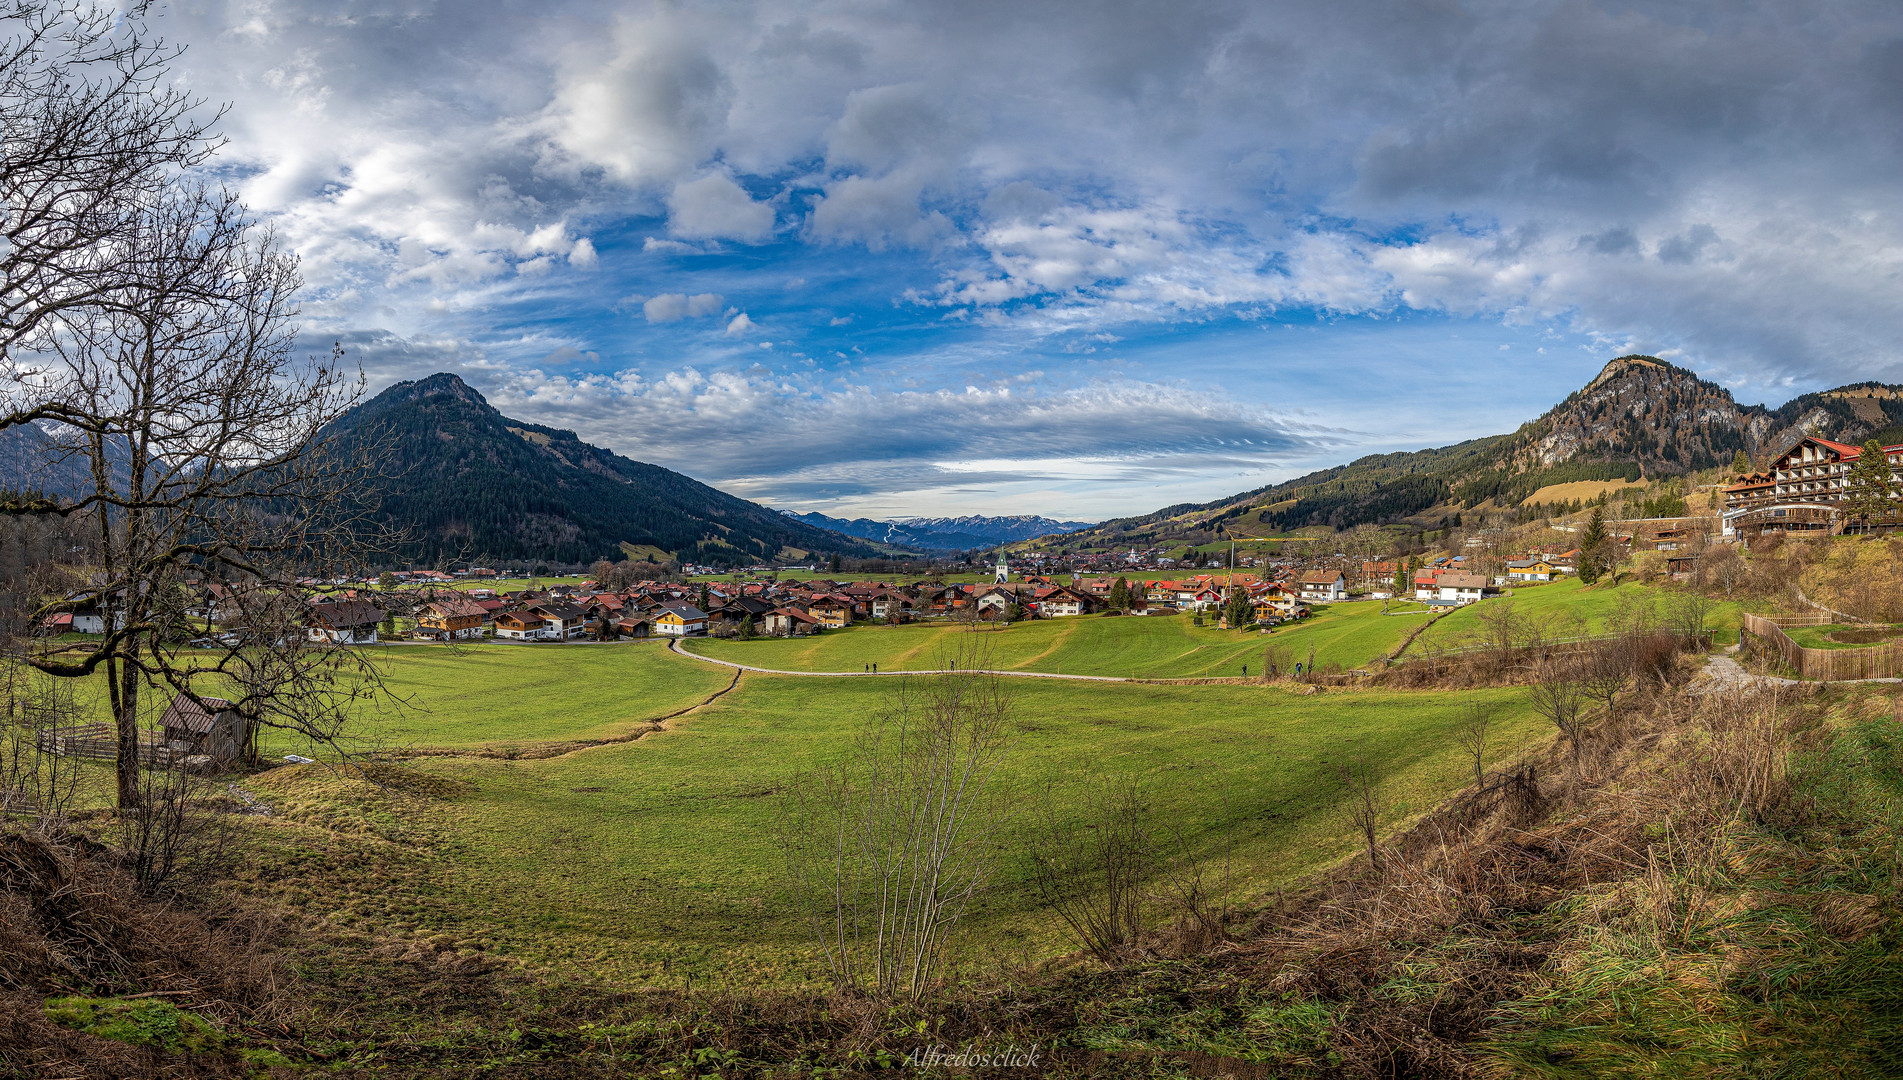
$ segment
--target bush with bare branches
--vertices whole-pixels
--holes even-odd
[[[1009,794],[999,773],[1006,754],[1011,701],[1003,678],[981,673],[993,665],[977,634],[962,634],[935,673],[897,679],[883,707],[860,729],[837,766],[799,778],[782,792],[775,829],[815,942],[838,985],[885,1001],[921,998],[938,978],[958,924],[993,873],[1010,807]]]

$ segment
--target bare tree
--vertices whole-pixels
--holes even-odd
[[[155,37],[146,22],[147,1],[118,4],[73,0],[0,0],[0,208],[0,231],[6,241],[0,259],[0,356],[40,346],[66,313],[104,302],[134,268],[122,261],[125,223],[164,191],[180,171],[203,163],[218,147],[210,129],[218,116],[168,77],[180,50]],[[0,409],[0,429],[33,418],[64,419],[57,398],[25,403]]]
[[[1629,635],[1596,643],[1590,652],[1576,662],[1576,669],[1583,694],[1601,703],[1607,716],[1612,715],[1617,695],[1623,692],[1632,679],[1637,652],[1636,645],[1640,638]]]
[[[1349,790],[1349,816],[1354,827],[1362,834],[1371,868],[1379,872],[1384,866],[1378,842],[1378,830],[1385,807],[1377,800],[1376,779],[1373,768],[1365,759],[1357,755],[1350,765],[1342,770],[1342,777]]]
[[[362,375],[342,369],[337,356],[300,360],[294,352],[296,267],[228,192],[181,180],[121,225],[122,279],[87,306],[65,310],[37,353],[7,359],[3,387],[11,402],[38,400],[39,406],[14,410],[10,422],[55,415],[61,426],[46,433],[62,459],[81,465],[89,478],[77,497],[9,507],[13,512],[86,517],[95,533],[80,587],[47,601],[39,615],[85,607],[103,612],[106,633],[96,647],[36,651],[28,661],[47,675],[78,678],[103,673],[118,737],[118,797],[123,807],[139,804],[139,721],[142,691],[162,687],[202,702],[216,693],[253,725],[289,728],[308,738],[333,741],[376,674],[366,657],[349,649],[307,649],[300,576],[334,577],[356,562],[374,526],[367,497],[375,472],[364,452],[364,434],[337,424],[363,394]],[[239,628],[214,655],[180,656],[189,578],[232,583]]]
[[[1456,734],[1459,744],[1472,762],[1476,785],[1484,785],[1484,765],[1490,742],[1490,734],[1493,716],[1491,711],[1477,704],[1469,704]]]
[[[1480,643],[1493,653],[1498,663],[1505,664],[1517,648],[1523,647],[1532,631],[1527,620],[1517,611],[1512,600],[1502,599],[1479,605],[1474,617],[1480,625],[1478,631]]]
[[[952,933],[993,872],[1009,798],[998,772],[1004,760],[1011,707],[1003,678],[980,673],[991,665],[976,634],[959,634],[958,655],[941,657],[940,672],[898,680],[883,709],[866,724],[836,768],[801,778],[783,793],[778,822],[779,838],[817,945],[838,983],[884,1000],[922,997],[940,972]]]
[[[1581,716],[1585,695],[1577,662],[1571,658],[1559,657],[1542,661],[1535,669],[1530,698],[1535,711],[1552,723],[1569,745],[1574,780],[1580,777],[1583,727]]]
[[[1045,820],[1032,840],[1029,850],[1032,882],[1043,904],[1055,911],[1089,952],[1107,962],[1115,961],[1143,930],[1143,901],[1146,888],[1160,863],[1149,798],[1135,776],[1086,780],[1074,817],[1058,799],[1047,797],[1042,803]]]

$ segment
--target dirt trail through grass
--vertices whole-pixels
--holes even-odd
[[[504,760],[535,760],[559,757],[599,747],[633,742],[653,733],[664,731],[666,722],[703,709],[735,689],[743,671],[735,670],[729,683],[692,705],[646,721],[632,722],[639,725],[620,735],[594,739],[564,740],[499,747],[458,748],[454,747],[411,747],[401,752],[403,757],[468,757]]]

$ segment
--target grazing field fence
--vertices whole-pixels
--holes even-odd
[[[37,739],[39,752],[58,756],[113,761],[118,759],[118,744],[115,729],[109,723],[92,723],[83,725],[47,729],[38,733]],[[190,752],[177,749],[165,742],[158,732],[142,731],[139,735],[139,755],[142,762],[159,767],[169,767],[177,760],[190,756]]]
[[[1766,616],[1745,613],[1741,615],[1744,651],[1747,656],[1759,659],[1774,658],[1801,678],[1822,681],[1840,681],[1898,677],[1903,674],[1903,642],[1886,642],[1866,648],[1848,649],[1816,649],[1802,646],[1785,632],[1785,627],[1827,625],[1832,621],[1824,615]]]

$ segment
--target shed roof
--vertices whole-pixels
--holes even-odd
[[[161,718],[160,726],[166,729],[183,728],[197,734],[204,734],[211,731],[216,721],[215,713],[231,709],[231,703],[223,699],[209,697],[202,699],[205,706],[210,706],[210,711],[184,694],[175,697]]]

